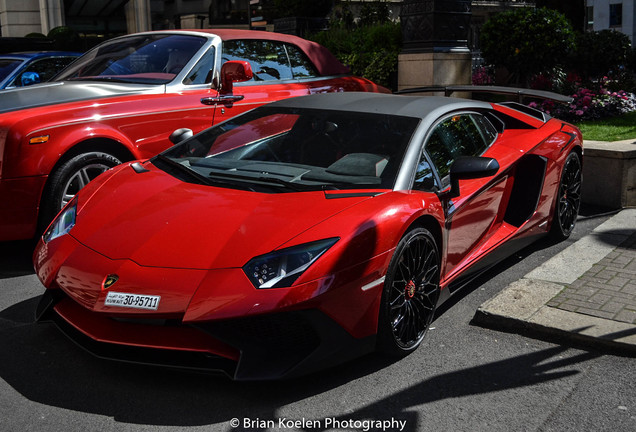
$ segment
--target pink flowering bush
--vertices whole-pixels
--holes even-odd
[[[572,95],[573,101],[569,104],[562,104],[547,100],[540,103],[532,102],[528,105],[538,109],[563,120],[576,122],[586,120],[592,120],[615,116],[636,110],[636,95],[621,90],[612,92],[602,87],[595,91],[581,87]]]
[[[490,68],[483,66],[479,66],[473,69],[472,78],[472,85],[493,85],[495,82],[494,75]]]

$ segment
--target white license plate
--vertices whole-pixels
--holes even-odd
[[[107,306],[114,306],[131,308],[153,310],[157,310],[159,303],[161,297],[152,295],[142,295],[126,293],[114,292],[108,292],[108,293],[104,303]]]

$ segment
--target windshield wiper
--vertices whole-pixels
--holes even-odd
[[[157,159],[166,164],[171,168],[177,171],[182,174],[185,174],[198,183],[206,185],[212,185],[213,183],[206,177],[170,158],[162,154],[158,154],[150,161],[153,162]]]
[[[232,173],[211,171],[208,177],[219,177],[225,179],[237,180],[243,182],[250,182],[255,184],[271,186],[274,185],[283,187],[289,190],[298,192],[312,190],[317,190],[316,188],[308,185],[295,184],[276,177],[267,177],[261,176],[255,177]]]

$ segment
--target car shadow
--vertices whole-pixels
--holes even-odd
[[[234,418],[277,419],[280,408],[297,401],[335,389],[349,382],[379,371],[393,363],[378,355],[371,355],[337,367],[298,379],[279,382],[233,382],[225,377],[126,364],[98,359],[85,352],[64,337],[53,325],[33,323],[32,313],[38,298],[31,298],[0,312],[0,345],[13,348],[0,351],[0,377],[30,401],[75,411],[112,417],[117,422],[161,426],[196,426],[230,422]],[[418,413],[412,407],[441,400],[528,386],[559,379],[579,373],[575,366],[601,355],[591,352],[564,353],[569,349],[559,346],[434,376],[418,376],[412,385],[348,413],[347,419],[379,419],[392,417],[408,421],[405,430],[416,430]]]
[[[231,418],[244,416],[269,418],[282,406],[301,398],[339,386],[351,380],[378,371],[391,363],[387,359],[372,355],[338,367],[298,379],[279,382],[274,385],[270,382],[233,382],[224,376],[115,362],[97,358],[72,343],[51,323],[34,323],[33,312],[39,299],[35,297],[16,304],[0,312],[0,346],[12,348],[0,350],[0,377],[22,395],[31,401],[76,411],[113,417],[116,421],[135,424],[192,426],[228,422]]]
[[[396,360],[372,354],[324,371],[293,380],[277,382],[234,382],[223,376],[120,363],[98,359],[73,344],[52,324],[36,324],[32,315],[39,298],[33,297],[0,311],[0,346],[12,348],[0,350],[0,377],[14,389],[30,401],[74,411],[111,417],[117,422],[158,426],[196,426],[226,423],[235,418],[277,419],[281,407],[339,388],[348,383],[376,373],[393,365]],[[414,406],[471,395],[484,394],[557,380],[580,373],[576,366],[601,356],[594,352],[569,352],[567,347],[558,346],[433,376],[413,376],[411,385],[348,413],[346,419],[376,419],[393,417],[407,420],[405,431],[415,431],[420,420]],[[438,312],[438,316],[482,284],[540,249],[550,247],[548,240],[535,243],[489,270],[455,295]],[[24,256],[16,262],[30,268],[30,251],[20,245]],[[3,262],[0,272],[3,278],[12,267]],[[0,246],[0,255],[11,249]],[[375,235],[372,228],[368,235]]]

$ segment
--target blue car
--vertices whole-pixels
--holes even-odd
[[[82,54],[74,52],[52,51],[48,52],[29,52],[6,54],[0,54],[0,89],[16,88],[48,81],[61,70]]]

